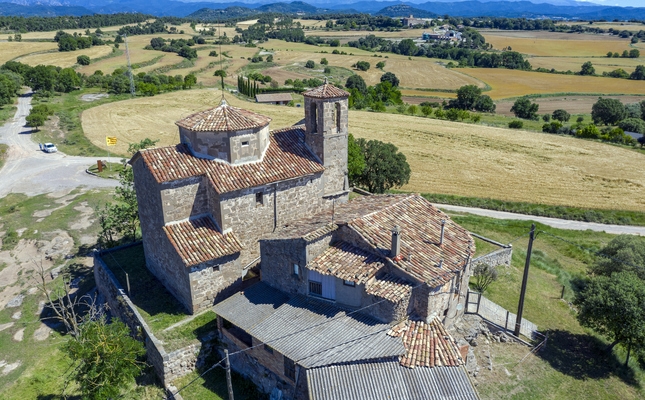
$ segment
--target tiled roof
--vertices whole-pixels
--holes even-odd
[[[332,275],[344,280],[352,281],[360,284],[365,282],[374,276],[378,270],[384,266],[381,257],[355,247],[348,243],[344,242],[337,242],[328,247],[324,252],[313,260],[307,267],[324,275]]]
[[[304,132],[302,127],[292,127],[271,132],[270,143],[262,161],[258,162],[238,165],[232,165],[222,161],[199,158],[192,155],[186,145],[181,144],[175,146],[143,150],[140,154],[148,168],[158,183],[173,181],[190,177],[204,175],[208,177],[217,193],[225,193],[246,188],[258,186],[284,180],[291,179],[324,171],[324,167],[307,148],[304,142]]]
[[[256,101],[260,103],[268,102],[283,101],[287,101],[287,102],[292,100],[292,97],[290,93],[273,93],[271,94],[256,94]]]
[[[450,366],[457,366],[463,364],[458,349],[454,340],[446,331],[442,323],[436,317],[429,324],[422,321],[416,321],[406,320],[391,329],[387,334],[394,337],[401,337],[406,350],[405,355],[400,358],[400,364],[408,368],[423,367]]]
[[[454,222],[445,214],[419,195],[396,195],[394,203],[387,199],[385,207],[379,207],[372,203],[372,213],[354,219],[348,222],[349,226],[364,237],[374,248],[381,249],[386,256],[399,267],[419,279],[434,285],[448,282],[457,271],[462,271],[467,261],[475,253],[475,243],[469,232]],[[397,260],[391,259],[388,250],[391,246],[391,229],[398,225],[401,229],[401,245],[400,254],[403,259]],[[363,199],[382,196],[369,196],[352,201],[354,207],[367,206],[372,202]],[[442,219],[446,221],[443,245],[439,245]]]
[[[225,256],[234,254],[241,251],[242,247],[238,239],[233,233],[221,234],[213,221],[209,216],[178,223],[165,225],[163,229],[171,243],[187,267],[193,266],[208,261]]]
[[[376,279],[366,286],[366,293],[396,302],[410,297],[413,286],[409,283],[398,277],[388,274],[387,274],[382,277]]]
[[[303,93],[303,96],[315,98],[323,98],[321,99],[331,98],[348,97],[350,94],[347,92],[334,86],[334,85],[328,83],[324,83],[323,85],[317,87]]]
[[[246,110],[227,105],[224,100],[220,106],[196,113],[176,122],[176,125],[193,131],[206,132],[219,132],[236,131],[257,128],[265,126],[271,121],[271,118]]]
[[[327,302],[299,295],[289,297],[284,293],[267,285],[262,281],[241,292],[237,293],[214,306],[213,312],[245,331],[258,340],[269,345],[277,351],[305,368],[309,368],[355,361],[397,357],[404,353],[405,349],[400,339],[387,335],[389,325],[378,322],[370,317],[360,314],[347,315],[344,311]]]
[[[386,360],[382,361],[363,362],[310,369],[306,371],[309,400],[393,400],[476,400],[480,399],[464,367],[411,368],[405,368],[395,361]]]

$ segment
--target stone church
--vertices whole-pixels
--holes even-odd
[[[238,290],[247,271],[258,263],[260,254],[259,239],[294,221],[332,208],[348,201],[347,156],[348,124],[348,93],[330,84],[326,83],[304,93],[305,124],[274,130],[270,129],[271,118],[231,106],[223,100],[219,106],[189,116],[177,122],[181,143],[175,146],[142,150],[131,159],[138,200],[142,234],[147,267],[191,313],[210,306]]]

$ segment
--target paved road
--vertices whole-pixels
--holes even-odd
[[[85,169],[90,165],[96,162],[96,158],[69,156],[60,152],[51,154],[40,151],[37,143],[33,142],[31,138],[31,128],[26,127],[25,119],[31,108],[31,92],[20,97],[18,103],[18,109],[13,119],[0,128],[0,143],[9,144],[8,158],[4,166],[0,171],[0,198],[10,193],[23,193],[31,196],[39,194],[68,190],[81,186],[92,188],[107,188],[116,186],[118,182],[114,180],[95,177],[86,173]]]
[[[645,227],[638,226],[610,225],[552,218],[498,211],[485,209],[439,204],[434,204],[439,208],[445,211],[452,211],[461,212],[484,216],[499,219],[524,220],[530,220],[541,223],[545,225],[560,229],[575,230],[589,230],[614,234],[629,234],[645,236]]]

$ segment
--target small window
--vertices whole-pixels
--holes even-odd
[[[294,381],[295,381],[295,363],[290,359],[286,357],[284,357],[284,375],[288,378]]]
[[[293,264],[293,274],[297,276],[299,276],[299,265],[297,264]]]
[[[343,283],[346,286],[355,287],[356,285],[356,283],[352,281],[348,280],[344,280]]]
[[[272,354],[274,353],[274,349],[270,346],[266,344],[264,344],[264,348],[268,353]]]
[[[212,267],[212,271],[215,272],[221,271],[220,270],[220,265],[216,265]]]
[[[263,205],[263,193],[261,192],[259,192],[255,194],[256,201],[256,205]]]
[[[249,141],[242,141],[241,144],[244,148],[245,147],[249,145]]]
[[[309,292],[311,295],[322,296],[322,284],[321,282],[309,281]]]

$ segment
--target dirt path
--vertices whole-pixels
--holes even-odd
[[[520,220],[535,221],[554,228],[572,230],[589,230],[614,234],[628,234],[645,236],[645,227],[638,226],[612,225],[560,219],[499,211],[477,208],[440,204],[434,204],[443,211],[449,211],[462,212],[499,219]]]
[[[45,153],[39,150],[38,144],[33,142],[31,138],[31,128],[26,127],[25,117],[29,114],[31,107],[31,93],[27,93],[19,98],[17,111],[13,119],[0,128],[0,143],[4,143],[9,145],[8,157],[4,167],[0,171],[0,198],[10,193],[23,193],[31,196],[39,194],[68,190],[81,186],[92,188],[107,188],[116,186],[118,181],[99,178],[88,174],[84,171],[88,166],[96,162],[95,158],[71,156],[66,155],[60,152],[51,154]]]

